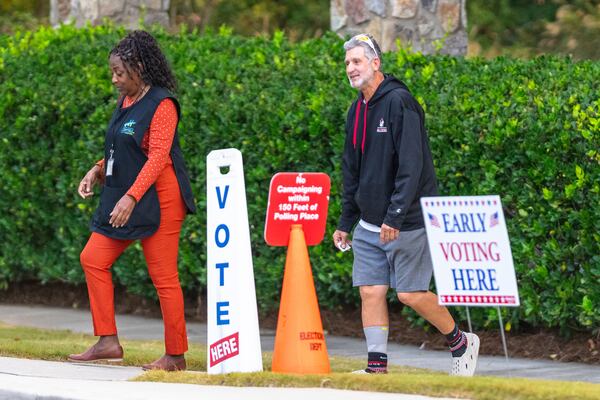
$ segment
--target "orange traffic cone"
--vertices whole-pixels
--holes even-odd
[[[275,342],[272,364],[272,372],[310,374],[324,374],[330,372],[330,367],[318,304],[308,252],[302,225],[292,225],[288,246]]]

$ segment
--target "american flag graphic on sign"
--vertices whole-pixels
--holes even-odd
[[[431,225],[436,227],[440,228],[440,224],[439,221],[436,216],[431,214],[432,213],[428,213],[428,217]]]
[[[499,224],[498,216],[498,212],[494,212],[490,217],[490,228],[491,228]]]

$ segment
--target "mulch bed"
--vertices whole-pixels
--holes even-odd
[[[592,364],[600,364],[600,331],[597,336],[587,332],[577,332],[566,338],[559,335],[556,330],[537,329],[524,332],[511,331],[506,333],[509,356],[553,360],[567,362],[580,362]],[[43,305],[87,309],[89,305],[86,287],[56,283],[43,285],[37,282],[24,282],[10,286],[7,290],[0,290],[0,302],[10,304]],[[391,305],[390,310],[390,341],[399,343],[416,345],[423,348],[440,350],[446,348],[444,338],[432,328],[427,331],[420,327],[413,327],[400,314],[402,305]],[[321,310],[324,329],[328,334],[362,338],[363,334],[359,308],[339,311]],[[146,316],[160,317],[160,309],[156,301],[127,293],[123,288],[116,288],[115,305],[117,313],[127,313]],[[481,354],[490,355],[504,355],[500,333],[496,329],[488,331],[476,331],[481,340]],[[186,298],[186,318],[193,321],[206,322],[205,297]],[[277,311],[265,315],[261,315],[261,328],[276,329]]]

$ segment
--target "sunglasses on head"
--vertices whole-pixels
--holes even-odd
[[[379,54],[375,47],[375,46],[372,40],[365,34],[361,34],[354,36],[353,40],[357,40],[365,43],[372,49],[375,54],[376,57],[379,58]]]

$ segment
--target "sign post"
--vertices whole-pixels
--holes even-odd
[[[255,289],[246,200],[242,154],[238,149],[213,150],[207,157],[207,329],[207,372],[211,374],[237,372],[254,372],[263,370]]]
[[[497,306],[499,319],[502,325],[499,306],[519,307],[518,289],[508,234],[499,196],[458,196],[456,197],[423,197],[421,203],[434,270],[435,281],[440,305],[479,306]],[[506,357],[507,353],[503,326],[500,327]]]

